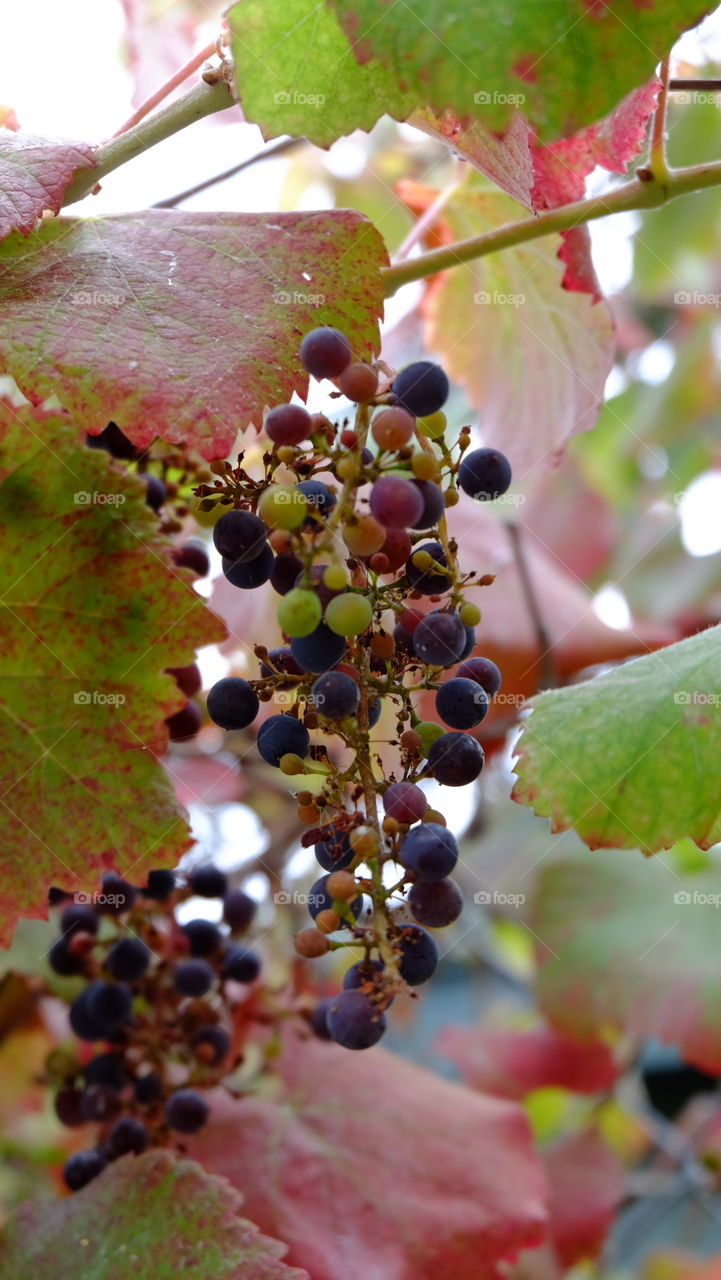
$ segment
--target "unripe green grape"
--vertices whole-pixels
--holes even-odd
[[[481,610],[475,603],[467,602],[460,608],[459,613],[460,618],[464,625],[474,627],[481,621]]]
[[[330,590],[337,591],[341,591],[347,586],[348,580],[348,575],[346,569],[341,565],[330,565],[324,570],[323,577],[323,585]]]
[[[414,726],[414,732],[417,733],[421,740],[421,754],[425,757],[433,744],[436,740],[444,735],[445,731],[442,726],[434,722],[426,721],[418,724]]]
[[[310,635],[320,623],[322,616],[322,606],[316,593],[302,588],[292,588],[279,602],[277,614],[280,627],[290,638],[300,638]]]
[[[298,529],[309,514],[308,504],[303,494],[294,486],[273,485],[263,493],[258,504],[257,514],[269,528],[289,530]]]
[[[349,637],[359,635],[369,627],[374,612],[370,600],[362,595],[348,592],[333,598],[326,607],[325,620],[329,628],[338,635]]]
[[[426,437],[436,440],[441,439],[444,435],[447,425],[447,419],[443,411],[439,410],[434,413],[425,417],[421,417],[417,419],[416,424],[417,430]]]

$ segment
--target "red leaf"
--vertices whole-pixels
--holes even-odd
[[[74,173],[79,169],[94,167],[93,148],[90,144],[0,131],[0,241],[15,231],[28,235],[44,211],[59,212],[65,189]],[[6,128],[12,128],[12,124],[5,121]]]
[[[243,1190],[247,1211],[263,1230],[290,1244],[288,1261],[307,1268],[315,1280],[437,1280],[440,1275],[459,1280],[483,1280],[497,1275],[497,1264],[520,1248],[539,1242],[544,1220],[544,1184],[539,1162],[533,1153],[526,1119],[516,1104],[481,1096],[442,1080],[377,1048],[355,1056],[332,1045],[288,1039],[281,1066],[287,1092],[276,1101],[256,1096],[233,1102],[218,1096],[205,1134],[191,1143],[196,1158]]]
[[[624,1194],[624,1171],[617,1159],[594,1130],[564,1138],[542,1153],[551,1188],[549,1233],[562,1267],[570,1267],[580,1260],[597,1257],[613,1220],[616,1209]]]
[[[532,1090],[548,1087],[559,1087],[579,1093],[595,1093],[611,1087],[619,1071],[608,1048],[601,1042],[578,1043],[565,1038],[549,1027],[539,1027],[530,1031],[494,1030],[483,1027],[447,1027],[437,1038],[437,1050],[453,1061],[467,1084],[491,1094],[520,1100]]]

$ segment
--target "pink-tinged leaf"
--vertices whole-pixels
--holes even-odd
[[[528,208],[532,208],[532,193],[535,182],[531,144],[532,134],[525,117],[518,111],[514,112],[504,133],[494,133],[478,120],[466,125],[450,109],[436,116],[428,107],[414,112],[410,120],[412,125],[433,137],[442,139],[460,156],[489,178],[508,195]]]
[[[719,890],[717,873],[680,877],[659,859],[648,861],[628,852],[608,850],[593,857],[587,854],[540,869],[530,922],[538,939],[539,973],[536,990],[543,1013],[562,1035],[591,1041],[611,1028],[637,1039],[653,1036],[677,1046],[685,1059],[709,1073],[721,1074],[721,983],[716,956]]]
[[[501,1260],[540,1240],[543,1230],[545,1186],[540,1164],[533,1152],[526,1118],[515,1104],[474,1094],[377,1049],[355,1055],[315,1040],[303,1042],[290,1036],[280,1063],[286,1089],[277,1100],[255,1096],[235,1102],[218,1096],[206,1131],[188,1145],[207,1168],[223,1174],[244,1193],[246,1210],[263,1230],[290,1244],[289,1261],[305,1267],[316,1280],[437,1280],[440,1275],[460,1280],[491,1280]]]
[[[550,1216],[549,1233],[556,1255],[564,1270],[585,1259],[595,1258],[600,1251],[624,1192],[624,1169],[594,1129],[562,1139],[542,1153],[550,1184]]]
[[[345,332],[359,358],[368,358],[378,347],[378,319],[384,305],[380,269],[388,261],[382,238],[370,222],[352,211],[264,214],[202,213],[150,210],[139,214],[99,219],[60,219],[42,224],[25,242],[15,235],[0,245],[0,364],[35,403],[54,393],[85,429],[97,433],[111,419],[140,447],[159,437],[194,448],[209,460],[227,455],[236,437],[252,423],[260,428],[264,406],[289,399],[293,390],[304,396],[309,382],[297,356],[301,337],[311,328],[329,323]]]
[[[16,132],[21,128],[15,112],[13,108],[5,104],[0,104],[0,127]]]
[[[523,523],[533,541],[581,583],[586,583],[603,570],[616,546],[620,530],[619,518],[607,499],[587,485],[571,458],[567,458],[562,467],[552,472],[545,472],[536,478],[527,502],[523,505]],[[573,528],[573,538],[569,538],[569,528]]]
[[[69,890],[94,887],[99,871],[112,865],[138,878],[149,865],[174,864],[190,843],[188,829],[153,751],[164,751],[168,739],[164,719],[185,702],[165,668],[191,663],[197,648],[223,639],[224,627],[192,589],[191,571],[176,569],[170,559],[171,543],[158,533],[157,518],[144,501],[144,484],[101,451],[87,449],[79,440],[77,427],[70,419],[0,403],[0,675],[0,780],[3,862],[0,943],[11,938],[16,916],[45,916],[48,885],[60,882]]]
[[[45,210],[59,213],[64,192],[75,171],[95,166],[92,146],[85,143],[0,131],[0,241],[15,231],[28,235]],[[0,124],[9,130],[13,126],[0,117]]]
[[[178,803],[186,807],[195,804],[213,806],[241,800],[247,790],[236,757],[223,753],[212,756],[199,754],[170,755],[162,761],[173,786]]]
[[[558,1087],[585,1095],[611,1088],[619,1071],[608,1048],[601,1042],[579,1043],[557,1033],[552,1027],[540,1027],[529,1031],[495,1030],[484,1027],[450,1027],[441,1032],[436,1042],[437,1051],[454,1062],[465,1082],[475,1088],[496,1095],[519,1100],[537,1088]]]
[[[139,106],[189,60],[197,46],[197,27],[208,16],[207,7],[201,0],[177,0],[170,6],[159,6],[148,0],[121,0],[125,20],[124,43],[125,58],[134,83],[133,104]]]
[[[7,1277],[33,1274],[34,1280],[59,1280],[60,1276],[79,1275],[85,1280],[174,1280],[184,1274],[196,1280],[309,1280],[307,1273],[283,1263],[284,1244],[261,1234],[253,1223],[238,1214],[243,1199],[222,1179],[209,1175],[192,1161],[175,1159],[168,1151],[155,1150],[138,1157],[126,1156],[111,1165],[94,1181],[75,1195],[53,1202],[30,1203],[21,1206],[7,1224],[0,1246],[0,1272]]]

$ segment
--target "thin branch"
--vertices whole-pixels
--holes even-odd
[[[647,169],[653,176],[654,180],[662,186],[666,187],[670,174],[666,154],[666,122],[668,99],[668,90],[670,75],[670,53],[662,61],[660,72],[661,85],[652,121],[651,137]]]
[[[450,184],[443,190],[439,192],[435,199],[418,218],[411,230],[398,249],[393,259],[394,264],[406,259],[411,251],[433,228],[442,210],[463,184],[465,175],[463,172],[458,180]]]
[[[235,105],[228,85],[221,81],[211,86],[201,82],[192,88],[188,93],[127,132],[99,147],[95,154],[96,165],[92,170],[82,169],[65,190],[63,207],[73,204],[91,192],[99,180],[120,166],[191,124],[207,116]]]
[[[673,78],[669,80],[668,87],[669,92],[698,91],[716,91],[721,90],[721,79],[683,78]]]
[[[210,57],[216,52],[216,44],[212,42],[194,56],[177,71],[149,97],[143,102],[131,116],[116,132],[113,137],[118,137],[127,132],[138,124],[176,88],[181,84]]]
[[[507,528],[513,551],[516,568],[518,572],[526,605],[536,636],[539,653],[538,663],[539,671],[539,685],[544,688],[554,687],[558,682],[553,656],[553,643],[542,615],[537,594],[528,563],[520,526],[509,522]]]
[[[157,202],[150,207],[157,208],[173,208],[187,199],[231,178],[246,169],[264,160],[273,158],[305,144],[305,138],[289,138],[276,142],[219,174],[203,181],[173,196]]]

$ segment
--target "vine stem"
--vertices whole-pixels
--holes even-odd
[[[666,124],[670,74],[670,53],[661,62],[660,73],[661,87],[659,93],[652,123],[651,138],[647,168],[654,178],[662,187],[666,187],[670,174],[666,153]]]
[[[543,688],[553,687],[558,683],[553,660],[553,645],[541,612],[524,545],[520,526],[511,522],[507,527],[526,605],[534,628],[539,649],[539,683]]]
[[[169,95],[176,88],[181,84],[210,57],[216,52],[216,44],[212,41],[198,53],[194,55],[151,95],[147,98],[114,134],[112,138],[116,138],[132,129]]]
[[[99,181],[117,168],[174,134],[201,119],[235,105],[229,86],[221,81],[211,86],[201,81],[180,98],[125,132],[99,147],[95,154],[96,165],[92,170],[83,169],[76,174],[64,193],[63,208],[78,201],[91,192]]]

